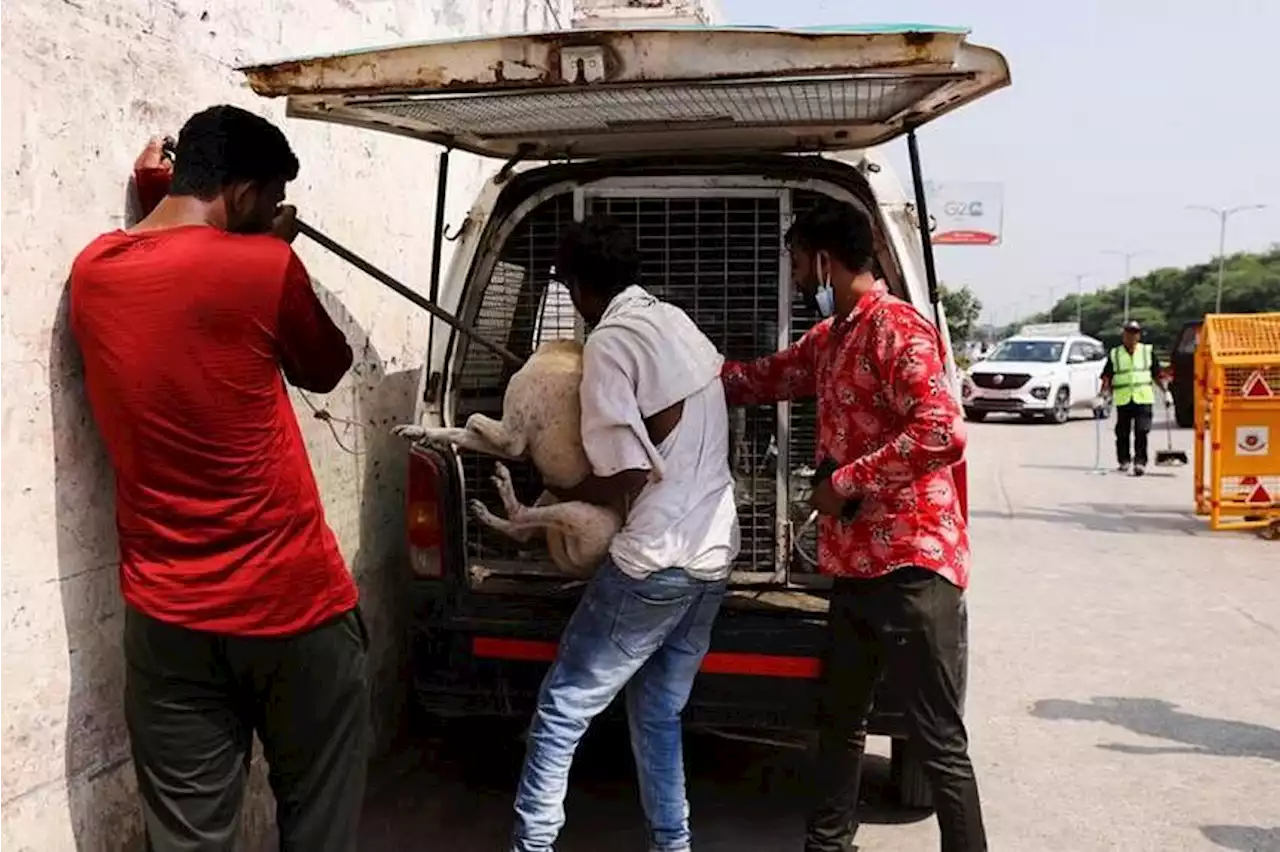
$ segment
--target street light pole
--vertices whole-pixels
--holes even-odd
[[[1075,276],[1076,284],[1076,303],[1077,323],[1082,329],[1082,319],[1083,315],[1082,308],[1083,282],[1088,276],[1088,274],[1078,274]]]
[[[1105,250],[1104,254],[1119,256],[1124,259],[1125,267],[1125,276],[1123,288],[1123,319],[1127,322],[1129,318],[1130,308],[1130,282],[1132,277],[1131,272],[1131,261],[1133,257],[1143,254],[1142,250],[1129,251],[1111,250]]]
[[[1221,313],[1223,288],[1225,272],[1225,241],[1227,221],[1231,215],[1241,212],[1266,209],[1266,204],[1254,204],[1252,205],[1242,205],[1232,208],[1219,208],[1203,205],[1187,205],[1189,210],[1205,211],[1214,214],[1219,220],[1219,239],[1217,288],[1215,308],[1215,313]]]

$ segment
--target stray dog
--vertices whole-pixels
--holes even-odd
[[[579,391],[582,377],[582,345],[575,341],[553,341],[541,344],[526,363],[513,375],[503,396],[502,422],[477,413],[468,418],[465,428],[440,428],[405,425],[394,427],[393,433],[406,439],[453,446],[511,460],[529,457],[545,482],[556,488],[573,487],[593,472],[582,445]],[[507,467],[498,461],[493,479],[503,504],[507,519],[497,517],[479,500],[470,500],[470,509],[479,522],[522,543],[542,532],[553,561],[562,572],[575,578],[588,579],[602,561],[623,520],[611,509],[583,502],[560,502],[546,490],[531,507],[519,503]]]

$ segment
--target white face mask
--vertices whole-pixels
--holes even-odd
[[[833,285],[831,285],[829,263],[824,270],[821,255],[814,260],[818,271],[819,285],[815,291],[814,302],[820,316],[825,319],[833,315],[835,310]]]

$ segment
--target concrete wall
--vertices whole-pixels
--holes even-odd
[[[130,163],[151,133],[176,132],[188,114],[212,103],[233,102],[280,120],[300,156],[303,171],[290,193],[307,219],[425,291],[431,249],[436,151],[428,145],[349,129],[283,121],[282,103],[260,101],[245,88],[233,68],[248,61],[471,33],[548,29],[570,22],[569,0],[282,0],[271,5],[238,0],[6,0],[3,6],[3,518],[3,742],[2,841],[6,852],[137,849],[140,828],[122,713],[121,619],[111,476],[84,400],[77,359],[65,326],[64,281],[71,258],[90,238],[128,221]],[[329,517],[362,590],[373,634],[378,734],[384,744],[395,729],[402,703],[400,563],[403,449],[385,436],[388,425],[411,417],[426,323],[408,304],[301,239],[297,248],[357,351],[357,365],[339,388],[316,404],[361,425],[336,427],[347,452],[295,396]],[[473,158],[454,155],[448,218],[455,228],[487,167]],[[265,848],[271,810],[259,769],[245,820],[252,848]]]
[[[580,28],[626,28],[632,26],[681,26],[714,24],[723,22],[724,18],[720,0],[578,0],[574,4],[573,26]]]

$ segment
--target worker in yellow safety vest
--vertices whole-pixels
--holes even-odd
[[[1111,395],[1116,413],[1116,449],[1118,468],[1121,472],[1129,472],[1131,461],[1133,476],[1143,476],[1148,460],[1148,436],[1151,426],[1153,408],[1157,393],[1164,395],[1165,391],[1161,378],[1161,368],[1151,344],[1141,343],[1142,329],[1138,321],[1130,320],[1123,326],[1122,345],[1114,347],[1110,352],[1101,376],[1103,392]],[[1130,436],[1133,432],[1133,453],[1130,452]]]

